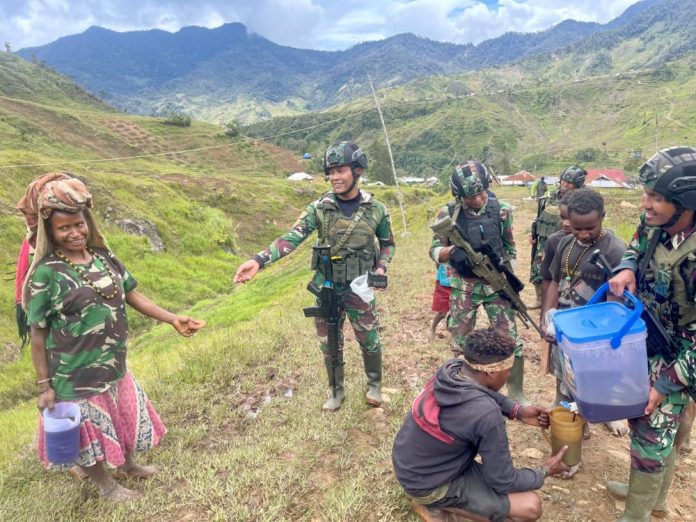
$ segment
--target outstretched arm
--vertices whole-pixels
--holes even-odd
[[[134,290],[126,293],[126,302],[140,313],[159,321],[165,322],[172,325],[180,335],[187,337],[192,336],[198,330],[205,326],[205,321],[201,320],[197,320],[187,316],[180,316],[170,312],[160,307],[138,292]]]

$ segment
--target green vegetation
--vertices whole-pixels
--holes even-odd
[[[607,75],[579,80],[556,80],[553,67],[536,77],[528,73],[529,63],[486,71],[475,75],[440,77],[419,80],[405,86],[380,91],[382,105],[397,168],[410,175],[434,172],[444,180],[454,162],[471,158],[484,160],[503,176],[523,168],[541,174],[556,174],[567,165],[579,162],[590,168],[615,167],[633,169],[642,159],[632,157],[632,151],[641,150],[648,156],[653,149],[675,143],[693,142],[696,135],[696,98],[692,94],[696,85],[696,55],[692,54],[655,68],[618,75]],[[317,154],[325,142],[335,137],[356,139],[364,148],[370,158],[378,158],[377,165],[384,165],[384,138],[377,113],[370,99],[365,98],[329,111],[276,119],[247,126],[243,131],[252,136],[277,136],[272,142],[300,153],[307,150]],[[449,86],[466,81],[471,94],[451,96]],[[288,134],[287,129],[307,129]]]

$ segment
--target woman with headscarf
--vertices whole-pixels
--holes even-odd
[[[27,232],[24,240],[21,245],[16,268],[16,293],[15,297],[16,315],[19,336],[22,342],[22,349],[26,344],[30,330],[26,320],[26,315],[22,307],[22,290],[36,244],[36,235],[38,219],[38,211],[37,198],[41,190],[47,183],[72,177],[68,172],[56,172],[45,174],[33,180],[28,186],[24,195],[15,207],[22,213],[25,220]]]
[[[205,322],[171,313],[161,308],[135,290],[137,284],[134,278],[108,248],[91,213],[92,197],[80,180],[73,178],[47,183],[38,196],[39,213],[35,253],[24,288],[23,303],[31,330],[31,352],[40,392],[38,407],[51,409],[57,400],[76,402],[81,410],[80,451],[75,462],[98,486],[102,496],[119,501],[131,500],[140,494],[122,486],[107,473],[104,464],[115,469],[114,478],[125,477],[149,478],[157,471],[155,467],[138,465],[133,461],[134,453],[156,447],[166,430],[154,408],[125,366],[128,331],[126,303],[151,318],[169,323],[183,336],[192,336]],[[39,424],[39,458],[50,468],[43,439],[43,424]]]

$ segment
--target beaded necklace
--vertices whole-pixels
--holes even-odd
[[[604,237],[605,231],[606,230],[602,229],[599,235],[587,246],[584,249],[580,254],[571,271],[569,264],[570,257],[574,249],[577,242],[577,238],[573,238],[571,245],[565,258],[565,265],[564,269],[566,281],[571,281],[572,277],[580,264],[585,254],[599,241]]]
[[[111,293],[107,294],[92,281],[87,277],[84,269],[70,261],[60,250],[55,250],[56,256],[75,270],[78,274],[89,286],[95,290],[97,294],[104,298],[105,300],[109,300],[113,298],[117,295],[119,288],[116,283],[116,279],[110,267],[101,256],[89,248],[87,250],[91,256],[96,257],[106,269],[109,275],[113,289]]]

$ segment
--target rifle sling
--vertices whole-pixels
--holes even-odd
[[[652,236],[651,236],[645,253],[641,259],[637,269],[637,287],[640,288],[650,261],[655,252],[661,236],[661,230],[654,230]]]

